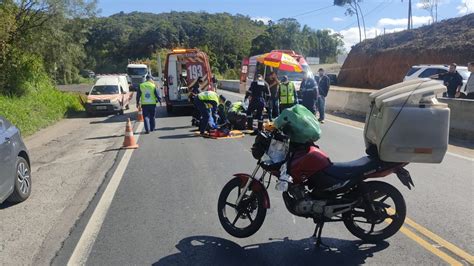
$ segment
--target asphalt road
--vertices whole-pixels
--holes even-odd
[[[403,231],[377,245],[361,243],[347,231],[342,223],[326,224],[323,233],[323,241],[336,250],[330,251],[316,249],[310,237],[314,229],[313,221],[293,216],[285,209],[280,193],[273,189],[274,183],[269,190],[271,208],[260,231],[246,239],[233,238],[222,229],[217,216],[217,199],[221,189],[234,173],[251,172],[256,164],[249,151],[254,138],[250,136],[240,139],[219,140],[203,139],[194,135],[189,116],[167,116],[165,108],[161,107],[158,112],[157,124],[158,130],[150,135],[141,135],[139,141],[140,148],[134,151],[95,241],[88,256],[87,264],[92,265],[314,265],[356,265],[364,263],[375,265],[418,265],[448,264],[446,255],[457,263],[470,264],[474,251],[474,192],[473,182],[474,161],[447,154],[442,164],[412,164],[408,166],[417,187],[409,191],[393,175],[383,179],[397,187],[405,197],[410,225],[407,221]],[[364,146],[361,129],[329,121],[322,126],[323,135],[318,144],[335,161],[354,160],[364,155]],[[94,202],[76,227],[53,262],[57,266],[67,263],[95,207]],[[99,191],[95,204],[102,197]]]

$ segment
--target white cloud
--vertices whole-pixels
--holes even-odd
[[[332,20],[334,22],[340,22],[344,21],[344,19],[339,17],[333,17]]]
[[[474,12],[474,0],[461,0],[461,3],[457,6],[458,14],[461,15],[466,15]]]
[[[359,32],[358,27],[353,27],[348,29],[339,31],[339,32],[343,37],[344,47],[348,53],[350,51],[352,46],[358,43],[359,43]],[[371,39],[383,34],[384,33],[384,29],[383,28],[373,27],[369,27],[371,28],[366,28],[366,35],[367,39]],[[386,34],[405,30],[407,28],[397,27],[395,28],[389,29],[385,29],[385,32]],[[362,28],[362,39],[364,39],[364,33]]]
[[[423,9],[425,5],[423,3],[419,2],[417,3],[416,4],[416,8],[419,9]]]
[[[408,24],[407,18],[401,18],[397,19],[389,18],[382,18],[377,22],[378,27],[402,26],[404,26]],[[419,26],[429,24],[431,21],[431,17],[429,16],[413,16],[413,26]]]
[[[261,21],[265,24],[268,24],[270,20],[273,20],[269,17],[253,17],[250,19],[257,21]]]
[[[443,5],[449,4],[450,2],[450,0],[437,0],[438,4],[438,8]],[[422,2],[425,2],[420,0],[416,5],[415,5],[417,9],[424,9],[425,4]],[[429,1],[432,2],[434,1]]]

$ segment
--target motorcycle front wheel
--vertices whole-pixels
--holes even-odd
[[[266,209],[263,204],[264,200],[264,196],[263,192],[255,192],[250,189],[243,192],[245,184],[239,177],[236,177],[231,180],[225,185],[220,194],[218,201],[218,214],[219,220],[225,231],[234,237],[243,238],[249,237],[258,231],[263,224],[266,214]],[[245,194],[239,204],[235,204],[237,200],[242,193]]]
[[[404,222],[406,215],[406,205],[402,194],[394,187],[388,183],[376,181],[371,181],[366,183],[370,192],[369,193],[370,201],[374,209],[372,214],[367,211],[368,206],[364,202],[357,206],[353,210],[343,214],[344,223],[347,229],[355,236],[367,242],[378,242],[388,238],[395,234],[400,229]]]

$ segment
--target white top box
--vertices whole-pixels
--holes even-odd
[[[385,161],[398,162],[412,162],[435,163],[441,162],[447,150],[448,144],[450,111],[446,104],[439,103],[435,97],[437,93],[446,91],[446,87],[439,83],[428,79],[418,79],[404,82],[387,87],[370,95],[371,105],[367,114],[364,135],[367,145],[374,144],[377,148],[380,158]]]

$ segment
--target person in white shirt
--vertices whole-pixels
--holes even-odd
[[[468,62],[468,70],[470,73],[470,75],[467,81],[466,86],[465,92],[461,94],[461,98],[474,99],[474,62],[470,62],[469,64]]]

